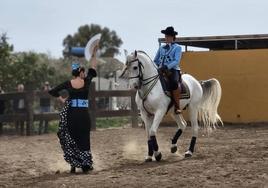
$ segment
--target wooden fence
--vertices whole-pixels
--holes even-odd
[[[138,110],[135,102],[135,98],[136,92],[134,91],[124,90],[102,91],[96,91],[94,82],[91,86],[89,96],[89,111],[91,118],[91,126],[92,130],[96,130],[96,118],[101,117],[110,117],[127,116],[131,116],[132,127],[138,127]],[[36,105],[34,101],[37,101],[41,97],[45,97],[49,98],[53,101],[55,99],[45,92],[35,91],[31,91],[27,92],[15,93],[10,93],[0,94],[0,100],[7,102],[22,99],[24,100],[25,110],[23,113],[9,112],[0,115],[0,135],[3,130],[3,123],[10,123],[18,121],[26,122],[26,132],[23,124],[20,128],[20,134],[23,135],[25,131],[27,136],[33,134],[34,126],[34,121],[38,121],[42,120],[44,121],[59,120],[59,116],[58,112],[48,112],[42,113],[38,112],[34,113],[34,105]],[[128,110],[111,110],[99,109],[97,106],[97,97],[131,97],[131,108]]]

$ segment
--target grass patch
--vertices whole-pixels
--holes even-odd
[[[51,121],[49,122],[48,131],[50,133],[56,133],[58,131],[59,123],[58,121]]]
[[[130,122],[130,118],[124,117],[114,117],[112,118],[97,118],[96,121],[96,127],[99,128],[103,128],[116,127],[120,127],[124,125],[129,123]]]
[[[106,128],[117,127],[121,127],[132,122],[130,117],[113,117],[111,118],[97,118],[96,121],[96,127],[99,128]],[[11,124],[4,124],[3,129],[3,134],[20,134],[20,132],[16,132],[14,123],[9,123]],[[59,125],[59,121],[57,120],[53,120],[55,121],[49,121],[48,129],[48,133],[56,133],[58,130]],[[33,126],[32,129],[32,133],[33,135],[38,134],[39,130],[39,121],[35,121]],[[24,128],[26,129],[26,121],[24,124]],[[43,135],[44,128],[43,126],[42,133]],[[20,126],[19,129],[18,131],[20,131]]]
[[[96,121],[96,127],[99,128],[105,128],[116,127],[120,127],[129,123],[130,123],[130,118],[126,117],[114,117],[110,118],[97,118]],[[48,131],[50,133],[56,133],[58,130],[59,122],[57,121],[51,121],[49,122]]]

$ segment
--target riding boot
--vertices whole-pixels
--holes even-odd
[[[174,103],[175,108],[174,109],[175,114],[179,114],[181,113],[180,106],[180,88],[178,87],[177,89],[172,91],[172,95]]]

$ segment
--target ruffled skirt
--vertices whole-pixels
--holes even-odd
[[[85,151],[81,150],[79,146],[77,144],[75,140],[71,135],[68,126],[68,110],[70,105],[70,101],[67,101],[62,110],[60,113],[60,117],[58,133],[57,133],[61,146],[62,149],[64,153],[64,159],[73,167],[81,168],[87,166],[92,166],[93,162],[92,159],[92,155],[90,149]]]

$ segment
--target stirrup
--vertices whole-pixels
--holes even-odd
[[[175,108],[174,113],[177,114],[181,114],[183,112],[179,109]]]

